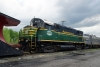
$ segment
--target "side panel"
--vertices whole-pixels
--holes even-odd
[[[94,35],[92,35],[92,45],[100,45],[99,42],[99,38]]]
[[[80,37],[73,35],[60,32],[53,31],[47,30],[39,30],[38,33],[37,38],[38,36],[38,40],[46,40],[51,41],[49,40],[56,41],[60,41],[65,42],[63,41],[68,42],[83,42],[83,41],[82,37]]]

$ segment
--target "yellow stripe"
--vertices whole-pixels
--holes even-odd
[[[68,41],[63,41],[51,40],[39,40],[41,41],[45,41],[56,42],[70,42]]]
[[[34,32],[37,30],[28,30]]]
[[[80,42],[70,41],[66,41],[54,40],[39,40],[42,41],[49,42],[47,41],[52,42],[67,42],[78,43],[83,43],[85,42]]]
[[[73,33],[67,32],[61,31],[63,32],[58,32],[54,30],[51,31],[59,34],[63,34],[75,36],[81,37],[83,36],[74,35]]]
[[[40,28],[38,29],[40,30],[49,30],[47,29],[42,27]]]
[[[41,41],[45,41],[56,42],[75,42],[73,41],[66,41],[54,40],[39,40]]]
[[[38,28],[31,26],[30,27],[22,28],[24,29],[28,29],[33,28],[34,29],[38,29]]]

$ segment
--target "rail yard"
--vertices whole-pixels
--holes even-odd
[[[46,21],[43,20],[39,18],[33,18],[29,24],[31,25],[27,25],[19,32],[22,32],[22,34],[19,33],[19,39],[18,44],[14,45],[13,43],[13,45],[6,43],[6,42],[3,36],[2,29],[3,31],[3,26],[18,26],[16,25],[20,24],[20,20],[18,20],[5,14],[1,13],[0,14],[0,67],[36,67],[55,67],[53,66],[62,67],[66,66],[69,67],[76,67],[74,66],[82,67],[90,66],[91,67],[99,67],[100,65],[97,63],[91,64],[96,61],[100,62],[99,61],[97,58],[100,58],[99,56],[100,54],[100,37],[95,36],[97,35],[86,34],[82,31],[74,29],[69,27],[63,26],[59,24]],[[74,50],[72,51],[65,51],[67,50]],[[86,64],[85,66],[83,66],[83,63]],[[93,59],[94,58],[96,59]]]
[[[43,53],[39,54],[41,53],[38,54],[24,55],[23,56],[11,57],[0,58],[0,67],[65,67],[63,66],[70,67],[99,67],[100,65],[99,63],[100,49],[89,49],[85,50],[71,51],[58,52],[52,53]]]

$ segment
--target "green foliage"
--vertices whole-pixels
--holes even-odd
[[[19,32],[19,37],[23,37],[23,33],[21,28]]]
[[[5,39],[7,43],[13,44],[17,44],[18,42],[19,37],[19,33],[13,30],[8,28],[4,28],[3,30],[3,34]]]
[[[8,44],[10,41],[10,32],[8,28],[4,28],[3,30],[3,34],[6,41]]]

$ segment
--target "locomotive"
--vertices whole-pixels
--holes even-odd
[[[34,52],[52,52],[61,50],[65,50],[70,48],[79,49],[83,49],[85,47],[85,43],[83,37],[83,32],[79,30],[74,29],[69,27],[64,26],[59,24],[46,21],[39,18],[33,18],[30,23],[30,25],[25,26],[22,31],[23,35],[20,35],[19,38],[19,44],[21,45],[20,50],[22,50],[22,51],[31,53]]]
[[[1,30],[0,35],[0,56],[17,55],[23,55],[23,52],[33,53],[36,52],[52,52],[61,50],[72,49],[76,49],[93,48],[98,47],[99,49],[100,45],[100,37],[96,37],[95,35],[85,34],[83,34],[83,32],[79,30],[78,30],[68,27],[58,24],[46,21],[39,18],[33,18],[30,23],[31,24],[26,26],[22,29],[24,30],[20,30],[19,34],[21,33],[21,35],[19,35],[19,40],[19,44],[15,45],[8,44],[4,39],[2,31],[4,25],[5,26],[17,26],[20,22],[20,21],[16,19],[2,13],[0,13],[0,20],[2,23],[0,25],[0,32]],[[19,50],[18,50],[14,48],[19,48]]]

